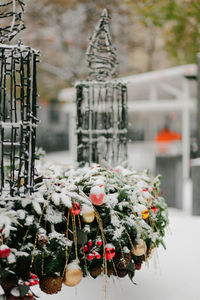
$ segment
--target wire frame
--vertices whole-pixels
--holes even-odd
[[[24,7],[24,1],[20,0],[1,0],[0,3],[0,43],[4,43],[11,40],[12,38],[16,36],[16,34],[25,28],[23,17]]]
[[[77,90],[77,137],[78,141],[77,154],[77,159],[80,164],[89,163],[101,163],[106,162],[109,166],[114,166],[123,161],[127,160],[127,129],[128,125],[127,120],[127,89],[126,85],[120,82],[114,81],[103,83],[88,81],[77,84],[76,88]]]
[[[90,43],[86,52],[86,56],[90,73],[89,72],[90,79],[94,79],[98,81],[103,81],[111,78],[115,75],[117,66],[118,65],[117,58],[115,51],[116,50],[112,43],[112,39],[110,33],[110,29],[109,25],[111,18],[109,17],[107,9],[104,9],[100,18],[100,20],[93,34],[90,39]]]
[[[87,50],[86,55],[90,72],[89,75],[93,80],[79,82],[76,86],[77,92],[76,105],[77,103],[77,161],[82,165],[86,163],[105,163],[111,166],[115,166],[123,161],[127,160],[127,135],[128,131],[127,96],[127,89],[126,84],[116,80],[111,79],[116,72],[117,60],[115,49],[112,44],[109,26],[110,18],[106,9],[104,9],[99,22],[90,40],[89,46]]]
[[[0,132],[0,189],[1,195],[5,192],[12,196],[33,192],[34,188],[34,171],[35,151],[37,116],[37,94],[36,71],[36,67],[38,60],[39,53],[35,50],[20,44],[15,46],[5,45],[0,45]]]

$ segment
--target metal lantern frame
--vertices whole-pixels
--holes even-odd
[[[15,11],[17,2],[23,10],[24,4],[22,0],[13,0],[4,5],[8,9],[3,13],[2,18],[12,16],[12,23],[8,28],[2,27],[0,31],[1,36],[0,53],[0,193],[1,197],[28,194],[32,193],[34,189],[35,163],[36,133],[36,129],[38,121],[37,116],[37,82],[36,78],[37,72],[37,64],[39,61],[39,52],[31,47],[25,46],[20,42],[16,45],[4,44],[5,39],[10,40],[19,30],[24,28],[21,14]],[[11,12],[9,10],[11,5]],[[15,21],[17,22],[15,26]]]
[[[126,84],[118,80],[112,79],[116,71],[117,61],[115,50],[112,43],[109,26],[110,18],[106,9],[105,9],[102,14],[99,22],[92,37],[86,54],[90,71],[89,76],[92,80],[83,81],[76,83],[77,99],[76,97],[77,111],[77,161],[82,165],[86,163],[102,163],[113,166],[127,160],[127,138],[128,128],[127,97],[127,89]]]

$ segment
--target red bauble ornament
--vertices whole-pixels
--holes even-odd
[[[98,240],[97,242],[97,246],[101,247],[102,245],[102,240]]]
[[[35,279],[34,282],[35,285],[39,284],[39,280],[37,279]]]
[[[136,262],[135,267],[136,270],[140,270],[142,265],[141,263],[137,263]]]
[[[6,245],[4,244],[3,243],[0,247],[0,258],[5,258],[9,256],[11,252],[10,248]]]
[[[32,278],[30,279],[36,279],[37,277],[37,275],[33,274],[32,273],[30,277]]]
[[[151,208],[154,212],[155,214],[158,208],[154,206],[151,207]]]
[[[98,252],[95,257],[97,259],[101,259],[101,256]]]
[[[80,214],[80,204],[78,202],[74,202],[72,205],[71,211],[73,213],[71,214],[78,215]]]
[[[107,244],[105,247],[106,257],[107,260],[109,260],[113,259],[116,253],[115,251],[115,247],[111,244]]]
[[[96,186],[91,188],[90,193],[90,198],[93,204],[97,206],[101,206],[103,203],[104,198],[105,194],[105,193],[103,185],[99,185],[101,186]]]
[[[92,253],[90,253],[87,255],[87,259],[90,261],[92,261],[95,257],[96,256]]]
[[[85,253],[89,251],[89,249],[87,245],[86,244],[83,248],[83,252]]]
[[[90,248],[93,244],[92,240],[89,240],[88,242],[88,246],[90,246]]]

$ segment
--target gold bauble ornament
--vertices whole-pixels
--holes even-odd
[[[132,248],[132,253],[136,256],[141,256],[146,254],[147,248],[145,241],[141,240],[139,240],[136,245]]]
[[[82,218],[83,222],[88,223],[92,223],[94,221],[95,217],[95,212],[93,211],[90,211],[83,213]]]
[[[149,212],[147,208],[146,210],[142,211],[142,217],[144,220],[148,218],[149,216]]]
[[[75,286],[80,283],[81,280],[83,276],[82,272],[79,266],[74,264],[75,263],[72,263],[68,265],[66,270],[65,273],[63,281],[64,284],[71,287]]]

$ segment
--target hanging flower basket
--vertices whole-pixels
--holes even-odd
[[[17,288],[21,294],[27,294],[31,286],[39,283],[41,290],[48,294],[53,294],[59,292],[63,284],[70,287],[76,285],[85,277],[91,277],[95,278],[101,275],[123,277],[128,275],[132,281],[135,271],[140,269],[143,263],[147,261],[153,250],[161,244],[165,247],[163,239],[168,222],[167,207],[164,200],[160,195],[160,177],[151,177],[147,170],[141,173],[120,166],[115,169],[107,169],[97,165],[87,167],[70,169],[60,168],[53,166],[45,171],[42,175],[41,180],[35,187],[37,191],[31,195],[18,199],[6,198],[0,202],[1,211],[9,211],[10,215],[1,218],[2,254],[0,258],[0,273],[2,285],[6,293],[12,294]]]

